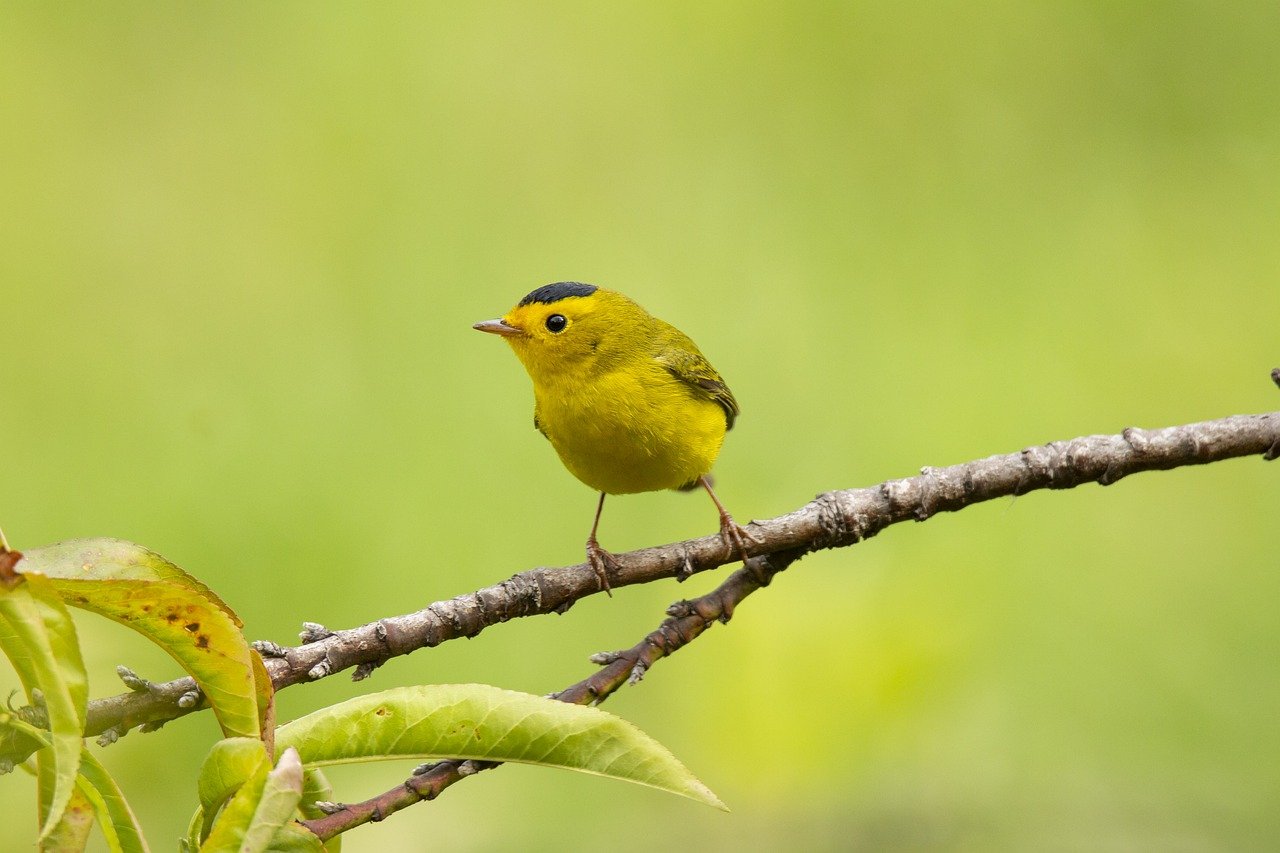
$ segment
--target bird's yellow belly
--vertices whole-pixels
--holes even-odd
[[[538,396],[538,415],[541,426],[568,470],[591,488],[614,495],[681,487],[709,472],[721,447],[726,427],[724,411],[715,402],[697,396],[681,382],[666,374],[637,377],[620,372]]]

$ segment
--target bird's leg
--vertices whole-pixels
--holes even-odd
[[[597,530],[606,494],[601,492],[599,501],[590,535],[586,543],[587,562],[595,572],[600,582],[601,588],[611,597],[611,587],[609,579],[609,572],[618,570],[619,565],[611,553],[601,548],[597,540]]]
[[[723,506],[714,492],[708,478],[704,475],[698,479],[716,506],[720,517],[720,536],[730,554],[736,552],[745,563],[748,558],[746,547],[747,539],[758,544],[762,541],[737,523]]]

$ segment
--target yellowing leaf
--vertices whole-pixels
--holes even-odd
[[[94,808],[80,785],[73,789],[70,800],[60,819],[50,831],[40,846],[41,852],[56,853],[67,853],[67,851],[83,851],[87,846],[88,838],[93,826],[95,817]]]
[[[15,569],[27,576],[43,574],[66,603],[96,612],[138,631],[166,650],[194,677],[228,736],[256,736],[260,735],[258,698],[255,687],[251,649],[240,631],[241,623],[231,610],[208,588],[165,559],[140,546],[114,539],[90,539],[72,541],[26,551]]]
[[[260,737],[265,746],[268,756],[274,756],[275,706],[274,685],[259,652],[251,647],[250,652],[256,701],[257,705]]]
[[[51,578],[74,580],[114,580],[173,581],[196,591],[220,609],[240,628],[242,623],[231,608],[227,605],[207,586],[162,556],[142,546],[123,540],[108,538],[88,538],[68,541],[23,551],[23,558],[16,567],[19,572],[37,572]]]
[[[436,685],[399,688],[352,699],[313,713],[276,729],[277,748],[295,747],[307,766],[387,759],[456,758],[514,762],[566,768],[621,779],[675,793],[723,809],[723,803],[688,771],[669,751],[633,725],[604,711],[483,685]]]

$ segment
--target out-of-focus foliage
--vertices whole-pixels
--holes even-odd
[[[740,520],[780,513],[829,488],[859,485],[1046,440],[1278,408],[1266,371],[1280,363],[1280,14],[1271,4],[850,4],[319,6],[288,3],[197,8],[9,6],[0,35],[0,277],[1,523],[14,545],[109,535],[147,543],[219,591],[255,636],[288,642],[302,619],[349,626],[494,582],[526,566],[579,561],[595,497],[569,476],[531,425],[529,381],[504,346],[469,329],[541,283],[572,277],[620,289],[691,335],[729,382],[744,410],[717,466],[717,491]],[[508,766],[346,839],[354,852],[433,843],[454,849],[546,848],[574,837],[635,851],[677,835],[712,849],[1128,848],[1265,849],[1280,843],[1279,708],[1278,469],[1246,459],[975,508],[803,561],[698,642],[609,703],[687,762],[735,810],[728,816],[650,791]],[[462,680],[546,693],[586,675],[588,652],[630,645],[659,621],[666,603],[716,582],[703,576],[683,586],[655,584],[396,661],[375,673],[376,687]],[[103,756],[156,845],[184,834],[196,788],[154,779],[190,778],[218,730],[209,713],[115,745]],[[714,531],[716,518],[705,500],[669,492],[612,501],[600,537],[614,551]],[[78,626],[91,674],[126,662],[150,679],[176,676],[177,666],[143,641],[91,617]],[[278,696],[281,722],[368,689],[334,678]],[[330,774],[344,800],[385,787],[385,765]],[[34,799],[29,780],[10,774],[0,788],[15,814]],[[36,827],[14,820],[0,826],[0,848],[28,846]],[[121,689],[98,677],[95,696]]]

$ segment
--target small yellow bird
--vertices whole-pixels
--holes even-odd
[[[535,397],[534,426],[549,440],[567,469],[582,482],[601,493],[585,553],[606,591],[610,589],[609,572],[618,568],[615,558],[598,544],[596,535],[605,496],[668,489],[705,488],[720,513],[720,535],[728,548],[746,558],[745,540],[756,538],[736,523],[717,498],[707,476],[740,409],[724,380],[687,336],[620,293],[578,282],[557,282],[533,290],[502,318],[475,323],[474,329],[503,336],[531,376]]]

